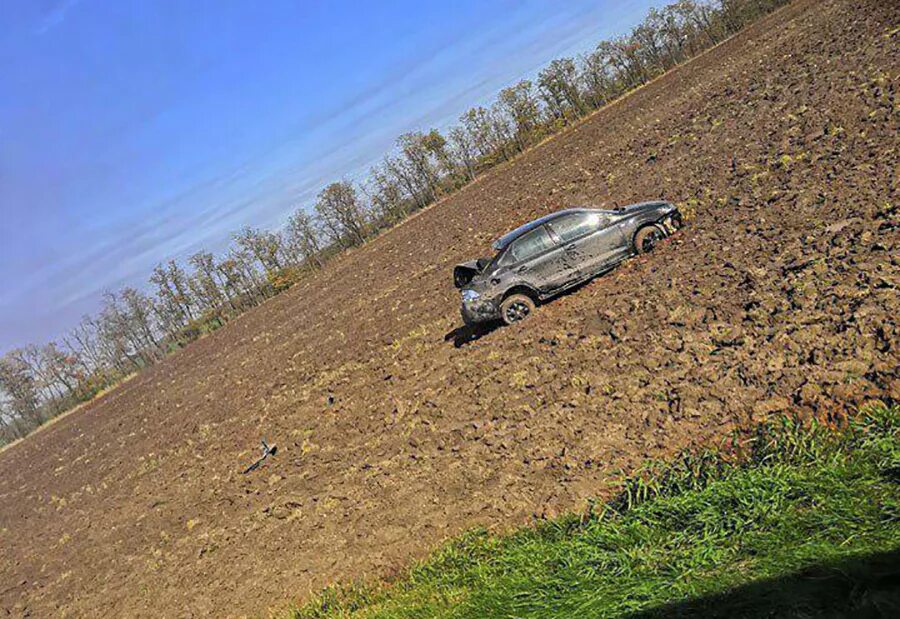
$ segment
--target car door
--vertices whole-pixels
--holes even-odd
[[[614,223],[612,216],[593,211],[586,211],[563,215],[548,224],[578,271],[585,277],[595,274],[627,255],[627,245],[620,227]]]
[[[510,269],[524,282],[545,293],[550,292],[563,286],[577,276],[573,270],[573,262],[563,247],[556,242],[545,225],[541,225],[517,238],[509,247],[507,251],[511,258]]]

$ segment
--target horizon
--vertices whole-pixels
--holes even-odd
[[[590,50],[601,40],[627,31],[660,1],[634,0],[625,3],[577,1],[560,8],[548,2],[463,3],[449,10],[402,1],[387,7],[274,3],[262,7],[224,6],[101,6],[90,1],[62,0],[37,9],[25,2],[14,4],[0,23],[0,64],[8,78],[0,88],[0,202],[3,223],[0,244],[0,354],[20,346],[50,342],[74,327],[83,315],[96,313],[103,292],[129,285],[145,289],[153,265],[203,249],[218,253],[228,245],[231,234],[245,225],[276,230],[296,208],[309,208],[318,190],[335,179],[360,180],[403,132],[448,127],[463,111],[492,99],[501,88],[533,75],[552,59]]]

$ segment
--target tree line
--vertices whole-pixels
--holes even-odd
[[[182,262],[171,260],[154,267],[146,290],[130,287],[104,294],[99,313],[87,317],[57,341],[14,349],[0,357],[0,444],[18,439],[51,418],[98,393],[291,286],[306,273],[320,269],[334,256],[357,245],[468,183],[493,166],[513,158],[541,140],[719,42],[789,0],[679,0],[661,9],[650,9],[644,20],[626,35],[600,42],[594,49],[578,57],[553,59],[533,80],[526,79],[501,90],[491,105],[470,108],[449,129],[407,132],[398,138],[394,149],[372,168],[363,183],[337,181],[320,190],[312,209],[299,207],[281,230],[267,231],[248,226],[233,234],[231,246],[220,256],[201,250]]]

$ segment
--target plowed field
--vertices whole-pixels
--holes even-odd
[[[0,616],[193,617],[262,614],[333,581],[389,575],[455,533],[476,525],[504,528],[582,506],[589,496],[607,496],[620,472],[695,443],[715,441],[737,425],[790,411],[839,416],[868,399],[899,400],[900,246],[898,242],[900,3],[881,0],[799,0],[727,42],[607,108],[326,268],[270,302],[164,361],[104,397],[0,454]],[[513,226],[561,207],[587,203],[609,207],[656,197],[674,200],[688,216],[688,227],[653,252],[543,307],[523,324],[468,338],[461,331],[451,265],[489,252],[490,241]],[[278,446],[278,454],[251,475],[240,472],[257,457],[261,437]]]

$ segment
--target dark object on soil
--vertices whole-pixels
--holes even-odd
[[[276,455],[277,449],[277,445],[269,446],[264,438],[261,442],[263,450],[261,457],[242,472],[242,474],[246,474],[260,467],[267,457]]]
[[[675,232],[682,224],[682,217],[675,206],[665,201],[652,201],[613,210],[579,208],[559,211],[528,223],[503,236],[492,245],[497,252],[493,259],[481,259],[459,264],[454,269],[454,285],[462,290],[462,316],[465,323],[471,325],[499,319],[508,324],[523,320],[532,313],[535,305],[609,270],[630,256],[652,251],[658,242]]]

